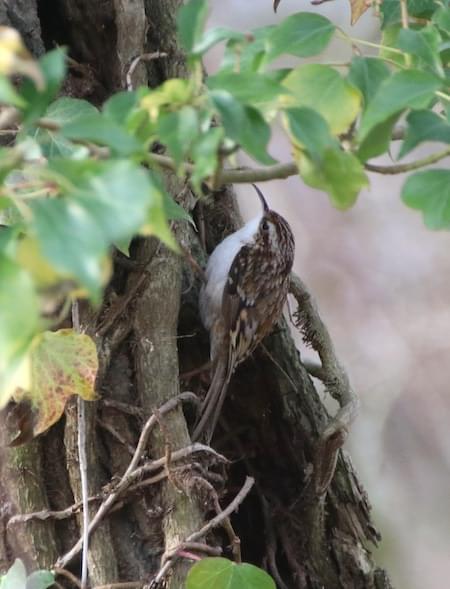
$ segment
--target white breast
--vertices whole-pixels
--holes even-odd
[[[223,291],[225,286],[232,263],[242,246],[252,241],[258,228],[262,214],[246,223],[242,228],[230,235],[217,245],[210,257],[205,271],[207,282],[201,289],[199,301],[201,319],[205,327],[210,330],[214,321],[221,313]]]

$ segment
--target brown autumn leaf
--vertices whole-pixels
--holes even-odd
[[[32,403],[35,415],[33,426],[33,436],[44,432],[62,416],[67,401],[72,395],[77,394],[85,400],[96,400],[94,387],[98,366],[97,354],[95,344],[91,338],[84,334],[80,334],[71,329],[62,329],[56,332],[45,332],[38,335],[32,345],[30,353],[31,383],[28,390],[19,389],[14,395],[14,399],[17,403],[27,399]]]
[[[351,8],[351,25],[353,26],[366,11],[370,8],[371,4],[371,0],[349,0]]]

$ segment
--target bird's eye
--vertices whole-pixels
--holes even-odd
[[[265,219],[262,223],[261,227],[263,231],[267,232],[269,229],[269,225],[267,221]]]

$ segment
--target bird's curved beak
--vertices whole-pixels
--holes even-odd
[[[252,184],[260,199],[262,204],[264,213],[268,212],[269,211],[269,207],[265,199],[265,198],[259,188],[254,184]]]

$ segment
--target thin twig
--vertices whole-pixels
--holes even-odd
[[[81,589],[86,589],[88,581],[88,551],[89,529],[89,501],[88,468],[86,447],[87,443],[86,436],[86,419],[85,402],[79,395],[77,400],[78,428],[78,434],[77,439],[79,459],[83,513],[82,514],[82,529],[83,547],[81,565]],[[72,322],[74,330],[78,333],[81,333],[80,319],[79,314],[79,305],[76,299],[72,305]]]
[[[204,536],[215,527],[222,523],[224,519],[233,513],[240,505],[248,494],[255,483],[255,479],[252,477],[247,477],[242,488],[229,505],[200,529],[189,536],[185,541],[190,542],[195,541]]]
[[[81,589],[81,583],[80,581],[74,574],[64,568],[56,567],[52,570],[56,577],[57,576],[62,576],[69,580],[70,582],[78,588]]]
[[[110,494],[102,503],[97,512],[93,518],[89,527],[89,534],[93,532],[102,520],[110,510],[121,494],[128,490],[131,485],[144,474],[150,472],[157,470],[164,466],[166,458],[164,457],[146,464],[138,468],[137,466],[145,450],[150,433],[157,421],[153,414],[146,423],[143,429],[134,455],[126,471],[120,480],[114,487]],[[212,454],[218,459],[226,462],[225,458],[208,446],[197,443],[172,453],[172,462],[179,460],[188,456],[193,453],[203,451]],[[160,407],[159,412],[163,414],[173,409],[182,401],[190,400],[191,402],[198,399],[193,393],[185,392],[171,399]],[[83,545],[83,540],[81,537],[74,546],[64,555],[58,559],[57,566],[64,567],[79,553]]]
[[[320,496],[325,493],[332,479],[337,461],[338,451],[347,437],[350,426],[358,414],[359,406],[359,399],[351,386],[347,373],[337,359],[333,343],[328,331],[319,314],[315,304],[305,285],[298,276],[292,273],[290,291],[296,300],[299,308],[296,313],[297,326],[302,332],[304,338],[319,355],[321,361],[323,373],[323,381],[327,390],[331,396],[339,402],[340,408],[337,414],[327,425],[321,435],[317,450],[313,475],[316,491]]]
[[[93,589],[141,589],[145,587],[145,581],[132,581],[130,582],[121,582],[95,586]]]
[[[130,455],[133,456],[135,451],[135,448],[125,440],[123,436],[110,424],[97,417],[96,422],[116,440],[123,445]]]
[[[186,546],[190,545],[205,535],[214,528],[223,523],[240,505],[246,497],[255,483],[255,479],[251,477],[247,477],[241,489],[228,506],[206,524],[199,530],[191,534],[185,541],[181,543],[172,551],[163,557],[162,566],[152,581],[151,587],[155,587],[159,585],[168,572],[174,564],[178,552]]]
[[[132,76],[138,64],[142,61],[148,62],[160,58],[167,57],[167,53],[157,51],[152,53],[145,53],[138,56],[132,61],[126,75],[126,86],[128,91],[132,91],[134,89],[132,81]]]
[[[386,175],[393,175],[413,171],[438,162],[447,157],[450,156],[450,148],[447,148],[423,158],[412,162],[402,164],[398,164],[390,166],[383,166],[367,163],[364,165],[366,170]]]

